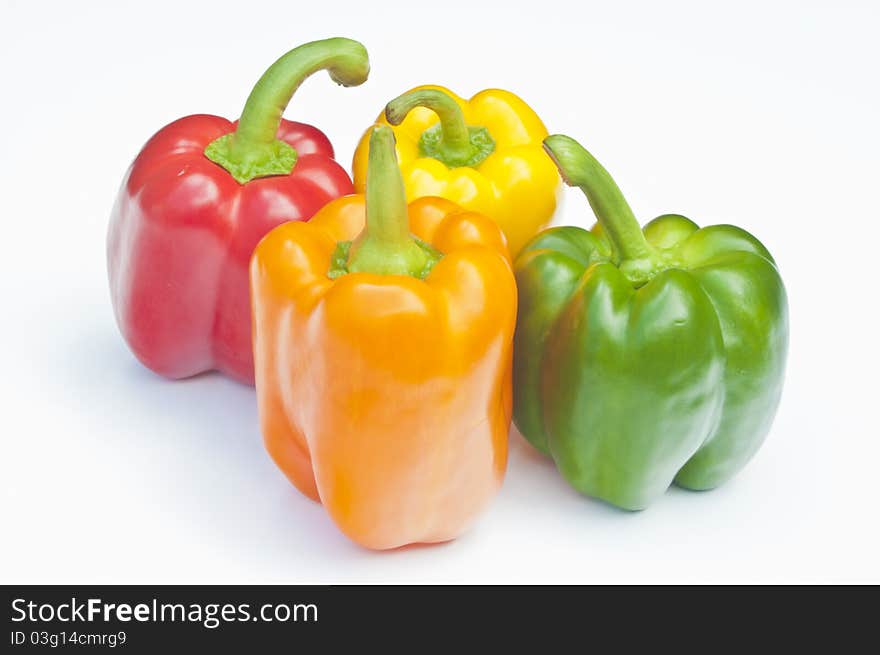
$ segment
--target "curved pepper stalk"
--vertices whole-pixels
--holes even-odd
[[[299,155],[291,145],[277,137],[282,115],[296,90],[306,78],[321,70],[327,70],[332,80],[343,86],[357,86],[366,81],[369,73],[369,63],[367,53],[363,45],[351,39],[337,37],[308,43],[291,50],[276,61],[261,77],[248,97],[238,124],[234,132],[212,141],[205,149],[205,156],[227,170],[242,185],[256,178],[290,174]]]

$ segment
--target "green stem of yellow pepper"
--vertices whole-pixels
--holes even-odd
[[[385,110],[386,118],[391,125],[399,125],[415,107],[425,107],[436,113],[439,119],[439,123],[425,131],[421,136],[419,144],[421,155],[439,160],[450,168],[477,166],[493,152],[495,147],[494,141],[486,128],[466,125],[462,110],[454,99],[444,92],[434,89],[418,89],[404,94],[389,102]]]

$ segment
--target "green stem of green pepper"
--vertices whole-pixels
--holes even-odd
[[[615,251],[618,266],[635,286],[642,286],[665,266],[659,254],[648,242],[636,218],[618,186],[604,167],[584,148],[572,138],[562,135],[550,135],[543,141],[544,147],[557,166],[564,181],[570,186],[577,186],[584,192],[599,222],[602,226]]]
[[[415,107],[425,107],[436,113],[439,119],[439,123],[425,131],[420,137],[419,146],[421,156],[435,158],[451,168],[467,166],[472,167],[476,166],[486,159],[495,149],[494,141],[486,128],[467,125],[461,108],[453,98],[444,92],[434,89],[418,89],[404,94],[389,102],[385,110],[386,118],[391,125],[399,125]]]
[[[406,275],[421,278],[425,277],[440,255],[430,247],[417,241],[410,233],[404,183],[396,157],[394,132],[389,126],[377,125],[371,130],[366,185],[366,225],[361,234],[351,245],[346,272],[365,272],[389,275]]]
[[[290,174],[295,164],[298,154],[290,145],[276,138],[282,115],[296,90],[307,77],[320,70],[328,69],[331,79],[343,86],[361,85],[369,75],[369,63],[367,53],[363,45],[351,39],[337,37],[308,43],[291,50],[276,61],[257,82],[247,100],[235,132],[223,136],[210,143],[205,150],[206,157],[223,167],[242,185],[257,177]]]

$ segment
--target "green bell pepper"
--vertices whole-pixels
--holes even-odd
[[[716,487],[736,474],[757,451],[770,428],[781,396],[788,341],[788,315],[785,289],[772,256],[755,237],[735,226],[719,225],[702,228],[681,215],[661,215],[641,229],[623,195],[606,170],[576,140],[556,134],[543,142],[567,184],[583,189],[599,222],[591,231],[573,227],[550,228],[532,239],[515,261],[519,300],[514,369],[514,417],[518,429],[536,448],[552,456],[565,479],[580,492],[632,510],[645,508],[674,482],[681,487],[700,490]]]

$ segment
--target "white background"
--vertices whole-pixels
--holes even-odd
[[[0,435],[0,581],[5,582],[237,582],[338,583],[343,582],[880,581],[878,319],[880,124],[880,13],[876,2],[736,2],[725,8],[706,2],[441,2],[161,2],[51,3],[2,0],[0,19],[0,299]],[[647,511],[632,515],[579,496],[514,433],[504,489],[473,529],[453,544],[371,553],[346,541],[322,511],[292,488],[262,450],[253,390],[213,375],[171,384],[146,371],[129,354],[114,325],[106,281],[104,240],[109,211],[126,166],[152,132],[179,116],[203,111],[235,118],[258,75],[280,54],[299,43],[336,34],[359,38],[370,50],[373,72],[367,85],[342,90],[321,73],[303,85],[285,116],[314,123],[326,131],[347,166],[357,139],[388,99],[418,83],[442,83],[467,96],[487,86],[509,87],[531,103],[553,131],[580,139],[613,173],[642,221],[664,212],[682,212],[702,224],[731,221],[757,234],[775,255],[789,290],[792,332],[786,389],[776,423],[763,449],[739,477],[712,493],[672,490]],[[585,200],[569,189],[558,223],[591,224]]]

